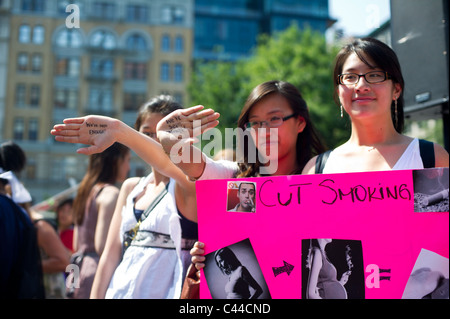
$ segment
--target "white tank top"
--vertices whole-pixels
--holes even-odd
[[[419,140],[415,137],[410,143],[404,152],[396,163],[392,168],[392,170],[399,170],[418,169],[422,169],[424,168],[422,159],[420,155]],[[333,152],[330,152],[328,159],[323,169],[323,173],[326,174],[334,173],[333,167],[333,163],[335,163],[333,159]]]

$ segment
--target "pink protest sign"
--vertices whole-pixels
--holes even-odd
[[[448,169],[431,169],[359,173],[285,176],[224,180],[197,181],[199,240],[205,243],[206,259],[200,290],[200,297],[206,299],[245,298],[284,299],[315,298],[353,298],[357,299],[402,298],[448,298],[449,257]]]

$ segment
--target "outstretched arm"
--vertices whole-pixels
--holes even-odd
[[[51,132],[57,141],[71,143],[78,143],[90,145],[77,150],[78,153],[89,155],[103,151],[115,142],[118,142],[125,145],[134,151],[140,157],[154,168],[162,173],[179,181],[186,180],[184,174],[170,161],[159,143],[156,142],[149,137],[140,133],[119,120],[107,117],[94,115],[90,115],[84,117],[65,119],[62,124],[56,124]],[[199,130],[199,134],[206,129],[217,125],[214,121],[208,120],[208,116],[213,110],[208,111],[195,116],[203,123]],[[197,112],[204,107],[201,106],[191,108]]]
[[[56,124],[51,132],[55,137],[56,141],[71,143],[79,143],[89,145],[78,149],[77,153],[88,155],[102,152],[116,142],[123,144],[135,151],[137,155],[157,170],[168,176],[175,178],[177,173],[173,164],[172,167],[160,145],[149,137],[140,133],[119,120],[107,117],[94,115],[85,116],[85,117],[65,119],[63,124]]]

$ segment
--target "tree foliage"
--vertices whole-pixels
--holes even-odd
[[[248,95],[255,86],[265,81],[272,80],[280,80],[290,82],[297,87],[306,101],[310,110],[312,120],[328,147],[333,148],[345,141],[348,137],[348,120],[340,118],[340,110],[333,98],[333,81],[332,77],[334,58],[338,49],[327,44],[324,36],[308,28],[301,31],[295,24],[284,31],[270,36],[264,35],[260,37],[251,57],[235,63],[218,61],[203,63],[198,62],[195,68],[192,80],[188,88],[192,104],[201,104],[214,109],[221,114],[220,127],[236,127],[237,119]]]

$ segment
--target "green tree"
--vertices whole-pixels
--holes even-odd
[[[212,108],[221,113],[220,128],[236,127],[237,119],[248,95],[253,88],[260,83],[270,80],[280,80],[290,82],[297,87],[306,101],[310,110],[312,120],[328,147],[332,148],[344,142],[348,137],[348,119],[340,119],[340,111],[333,98],[333,88],[332,75],[334,58],[337,52],[336,48],[327,44],[323,35],[308,28],[301,31],[295,24],[284,31],[270,36],[264,35],[259,38],[257,46],[250,58],[235,63],[227,62],[217,62],[199,63],[195,69],[189,91],[193,104],[201,104]]]

